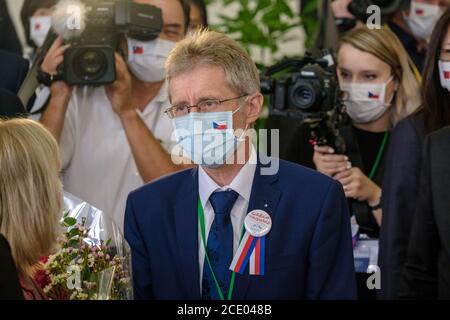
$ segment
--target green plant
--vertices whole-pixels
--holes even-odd
[[[318,0],[309,0],[306,6],[300,15],[291,9],[298,4],[298,0],[244,0],[240,1],[226,0],[208,0],[207,4],[220,4],[228,11],[235,12],[235,15],[225,14],[218,14],[220,22],[212,26],[213,29],[227,34],[239,42],[251,53],[252,57],[260,56],[261,58],[259,67],[264,67],[265,58],[268,54],[272,55],[280,51],[280,49],[286,41],[298,40],[300,48],[302,39],[301,33],[289,32],[295,28],[299,28],[303,26],[306,32],[306,45],[309,45],[316,28],[317,20],[315,16]],[[236,10],[228,10],[233,6],[238,6]]]

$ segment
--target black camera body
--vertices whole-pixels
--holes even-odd
[[[65,82],[70,85],[83,86],[81,85],[98,86],[114,82],[116,78],[115,61],[115,52],[119,51],[120,40],[125,36],[143,41],[149,41],[155,39],[159,34],[162,28],[162,18],[161,9],[147,4],[140,4],[129,1],[121,0],[117,1],[113,0],[88,0],[86,4],[86,27],[81,35],[68,41],[71,47],[65,51],[62,77]]]
[[[270,103],[271,113],[275,115],[291,115],[295,117],[306,117],[328,112],[336,105],[339,94],[339,86],[333,70],[328,67],[328,61],[323,59],[316,60],[310,57],[305,57],[303,60],[294,62],[299,67],[299,71],[295,73],[290,73],[280,78],[273,80],[267,79],[262,81],[263,93],[270,94]]]
[[[400,10],[405,9],[410,6],[410,0],[352,0],[348,8],[349,12],[353,15],[359,20],[364,22],[368,19],[367,8],[370,6],[375,5],[379,7],[381,12],[381,17],[387,17],[392,14]]]
[[[338,125],[346,119],[342,98],[333,59],[330,53],[326,50],[324,58],[315,59],[309,53],[302,59],[287,60],[269,68],[261,78],[261,90],[263,94],[269,95],[269,115],[297,118],[300,123],[308,123],[311,130],[311,143],[321,145],[329,145],[341,154],[345,153],[345,143],[339,133]],[[285,72],[283,76],[273,79],[273,74]]]

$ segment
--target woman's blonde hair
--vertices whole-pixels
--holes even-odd
[[[58,224],[62,209],[62,185],[59,178],[60,162],[58,147],[57,143],[51,134],[39,123],[26,119],[0,120],[0,233],[4,235],[9,242],[16,265],[19,271],[31,276],[39,262],[39,258],[44,256],[50,252],[56,241],[58,230]]]
[[[395,107],[392,111],[392,122],[394,125],[399,121],[412,113],[421,105],[420,90],[419,83],[414,73],[415,67],[401,43],[394,33],[386,27],[379,29],[370,29],[366,27],[361,27],[353,30],[348,33],[340,40],[339,51],[343,44],[348,44],[361,51],[369,53],[375,56],[387,64],[391,67],[394,78],[398,83],[398,88],[395,97],[394,105]]]

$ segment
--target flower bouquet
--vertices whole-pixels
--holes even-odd
[[[61,300],[129,300],[133,298],[132,292],[131,269],[131,251],[118,227],[101,211],[78,199],[66,192],[65,197],[65,206],[67,210],[62,219],[62,225],[64,229],[63,236],[59,239],[57,252],[48,258],[44,269],[47,280],[40,282],[45,284],[44,291],[50,299]]]

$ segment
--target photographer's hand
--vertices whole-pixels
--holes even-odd
[[[64,45],[62,37],[58,37],[52,45],[48,51],[41,65],[41,69],[45,72],[51,75],[55,75],[58,73],[58,69],[59,65],[63,63],[64,59],[64,54],[65,50],[69,48],[71,44]],[[56,99],[60,102],[66,102],[66,105],[70,99],[72,92],[72,88],[62,81],[55,81],[50,87],[52,98]]]
[[[115,82],[105,87],[106,94],[111,103],[113,109],[116,114],[120,117],[126,116],[129,114],[136,114],[136,108],[133,104],[133,101],[131,91],[131,77],[126,64],[123,59],[120,55],[116,53],[115,58],[116,70],[117,78]]]
[[[336,174],[343,171],[347,170],[351,168],[351,164],[346,156],[342,155],[335,155],[333,149],[327,146],[314,146],[314,152],[313,161],[316,167],[317,171],[318,171],[328,176],[332,177]]]
[[[64,124],[65,115],[72,93],[73,88],[62,81],[56,81],[50,85],[51,98],[47,107],[44,111],[41,117],[40,122],[48,128],[58,142],[60,141],[61,134]],[[41,69],[45,72],[54,75],[58,73],[58,66],[64,61],[64,51],[71,45],[63,45],[63,41],[61,37],[58,37],[48,51],[41,65]]]

